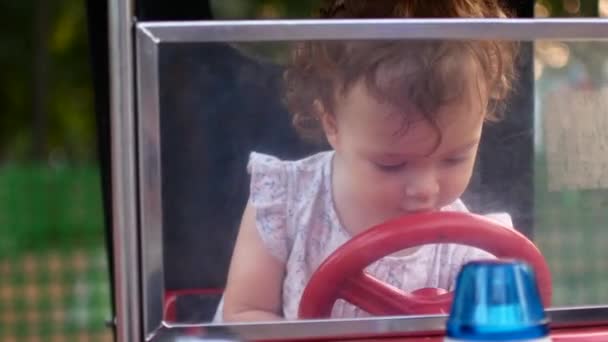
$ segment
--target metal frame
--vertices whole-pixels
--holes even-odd
[[[164,22],[150,22],[138,24],[138,30],[146,31],[160,43],[179,42],[222,42],[310,40],[351,39],[485,39],[530,40],[550,39],[561,40],[608,40],[608,27],[605,19],[593,19],[358,19],[322,20],[267,20]]]
[[[168,325],[162,322],[163,286],[159,281],[163,273],[162,247],[161,181],[158,64],[158,47],[164,43],[271,41],[349,39],[494,39],[527,40],[549,39],[562,40],[605,40],[608,36],[608,22],[600,19],[464,19],[302,20],[180,22],[153,22],[137,24],[135,32],[137,43],[137,103],[139,107],[138,138],[140,201],[136,202],[135,147],[133,106],[134,102],[133,67],[129,58],[132,54],[128,36],[129,29],[125,16],[128,12],[125,7],[118,8],[114,0],[113,12],[120,12],[114,19],[112,54],[113,63],[113,142],[112,149],[114,165],[114,232],[116,251],[117,297],[119,340],[138,340],[136,331],[143,320],[143,330],[148,339],[162,335],[166,328],[173,330],[190,329],[193,325]],[[394,334],[418,331],[432,331],[444,329],[445,316],[399,317],[367,319],[273,323],[271,330],[267,324],[204,325],[209,336],[236,336],[247,339],[298,338],[345,335]],[[560,325],[608,322],[608,306],[551,309],[550,314],[556,324]],[[140,275],[136,262],[138,256],[136,250],[141,250],[141,290],[144,300],[142,304],[137,286]],[[139,203],[141,244],[137,245],[136,214],[135,202]],[[143,308],[143,319],[136,311]]]
[[[110,99],[112,186],[112,231],[114,251],[114,281],[116,312],[116,334],[118,341],[141,341],[141,311],[138,242],[136,179],[137,181],[136,156],[133,57],[133,24],[132,20],[134,7],[133,0],[110,0],[109,5],[109,26]]]
[[[141,262],[144,278],[142,284],[142,299],[144,330],[147,334],[157,328],[162,318],[162,314],[164,287],[162,228],[162,210],[161,163],[160,110],[158,82],[158,46],[152,36],[150,39],[137,39],[137,92],[139,113],[145,113],[145,120],[140,120],[138,126],[139,160],[139,178],[140,210],[142,214],[140,218],[140,234]]]
[[[227,340],[241,341],[258,340],[265,341],[308,340],[315,339],[346,338],[351,337],[356,338],[390,336],[394,337],[407,336],[424,333],[422,335],[439,334],[444,331],[447,318],[447,315],[427,315],[425,316],[395,316],[379,318],[339,319],[257,323],[253,324],[248,323],[224,325],[182,324],[165,324],[159,331],[154,341],[163,341],[170,340],[165,336],[190,336],[196,328],[205,327],[205,329],[198,331],[197,337],[205,339],[226,341]],[[547,309],[553,328],[586,327],[593,327],[606,322],[608,312],[607,308],[583,307],[574,307],[566,309]]]

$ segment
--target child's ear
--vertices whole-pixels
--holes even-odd
[[[320,121],[325,135],[328,142],[332,147],[332,148],[336,149],[338,143],[337,134],[337,124],[335,116],[328,112],[325,107],[320,100],[315,100],[313,105],[317,115]]]

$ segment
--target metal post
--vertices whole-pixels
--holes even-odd
[[[115,280],[113,284],[115,291],[117,341],[121,342],[142,341],[141,316],[141,302],[139,284],[139,255],[138,251],[136,179],[136,158],[135,151],[136,145],[134,111],[134,76],[133,55],[133,12],[134,0],[109,0],[109,7],[110,99],[112,178],[113,239]]]

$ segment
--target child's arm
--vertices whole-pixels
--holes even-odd
[[[285,272],[285,265],[269,253],[262,241],[256,228],[255,218],[256,212],[255,208],[248,203],[243,215],[231,262],[224,298],[224,321],[265,321],[282,319],[282,285]]]

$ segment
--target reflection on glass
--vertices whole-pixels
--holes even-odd
[[[232,257],[223,299],[215,316],[216,321],[261,321],[298,318],[302,295],[313,273],[326,257],[352,238],[385,221],[407,215],[435,211],[469,212],[461,198],[471,179],[484,123],[498,120],[501,104],[510,92],[515,75],[516,44],[503,41],[349,41],[301,42],[293,47],[284,74],[284,98],[295,128],[301,137],[327,146],[327,150],[297,160],[285,160],[259,150],[251,153],[246,163],[250,177],[249,196],[242,218]],[[377,281],[402,291],[431,290],[437,295],[451,290],[460,267],[468,261],[495,257],[487,252],[471,246],[449,244],[450,240],[435,239],[383,257],[365,269]],[[340,1],[321,9],[321,16],[335,18],[375,16],[385,17],[442,16],[504,17],[505,13],[495,4],[485,3],[476,8],[449,2],[445,7],[420,5],[403,8],[388,6],[350,6]],[[349,297],[349,303],[339,299],[328,314],[333,318],[362,317],[383,312],[379,310],[370,311]],[[498,212],[489,216],[509,229],[513,224],[508,213]],[[407,314],[432,313],[413,309],[394,313]]]
[[[601,304],[608,300],[605,289],[608,284],[608,278],[605,273],[607,256],[603,243],[608,236],[605,229],[608,218],[605,208],[608,200],[606,169],[608,156],[606,146],[608,117],[606,111],[607,74],[605,64],[608,48],[604,42],[570,42],[540,41],[535,44],[537,53],[536,58],[544,65],[542,74],[535,83],[536,106],[535,179],[535,240],[545,255],[552,269],[555,305],[564,306]],[[567,63],[553,65],[540,50],[550,46],[559,46],[561,51],[567,51]]]
[[[176,322],[193,322],[297,319],[300,299],[311,275],[326,257],[351,238],[384,221],[426,211],[479,212],[505,227],[514,227],[534,239],[547,260],[553,275],[553,305],[560,306],[599,304],[607,300],[604,289],[608,282],[605,272],[607,255],[602,244],[607,217],[604,207],[608,201],[606,169],[607,136],[605,42],[576,43],[553,41],[535,41],[533,58],[527,42],[453,41],[377,41],[315,41],[282,43],[172,44],[161,48],[159,56],[164,229],[165,320]],[[406,293],[429,288],[451,291],[457,270],[468,261],[493,256],[477,248],[463,245],[428,243],[391,254],[366,268],[367,274]],[[367,311],[338,299],[330,317],[343,318],[367,316]]]
[[[225,44],[202,44],[187,52],[189,45],[161,50],[161,84],[161,112],[163,162],[163,192],[165,233],[166,287],[170,292],[166,314],[179,321],[180,288],[207,283],[206,289],[188,293],[195,296],[218,295],[205,306],[218,309],[213,318],[215,322],[290,320],[297,319],[302,295],[309,280],[324,259],[350,239],[387,220],[428,212],[469,212],[462,198],[472,179],[485,123],[499,121],[517,76],[517,43],[505,41],[375,41],[316,41],[292,42],[287,48],[268,44],[239,44],[238,51]],[[460,267],[468,261],[495,257],[486,251],[470,246],[452,243],[441,234],[432,240],[384,255],[366,268],[366,274],[389,287],[410,293],[419,290],[437,295],[450,291]],[[473,6],[451,2],[442,7],[421,3],[405,8],[390,2],[359,6],[335,0],[319,11],[322,18],[439,16],[502,17],[506,15],[498,5],[489,2]],[[328,315],[333,318],[363,317],[383,312],[366,308],[351,298],[337,301]],[[507,230],[513,227],[510,208],[501,207],[502,200],[479,206],[489,218]],[[209,249],[202,249],[195,238],[183,242],[184,230],[191,232],[203,222],[208,231]],[[253,58],[260,53],[285,62],[280,66]],[[193,249],[215,257],[185,258],[185,251]],[[446,312],[445,308],[438,311],[405,310],[392,313],[407,314]],[[182,89],[174,99],[168,94],[190,82],[196,89]],[[489,197],[476,193],[471,202],[482,202]],[[483,179],[476,177],[476,189],[481,188]],[[198,269],[198,274],[178,271]],[[196,62],[195,55],[207,60]],[[509,151],[515,144],[504,144]],[[238,226],[238,236],[232,244]]]
[[[598,42],[587,43],[535,42],[535,60],[534,91],[518,81],[530,75],[493,60],[498,55],[509,61],[514,44],[483,42],[395,41],[319,41],[284,44],[253,43],[176,45],[161,53],[161,113],[163,152],[163,176],[165,279],[168,297],[165,319],[183,322],[223,321],[217,308],[236,312],[259,299],[261,304],[251,317],[235,315],[234,320],[297,318],[300,297],[312,273],[327,256],[350,238],[383,221],[421,211],[472,211],[487,215],[497,222],[520,229],[531,215],[534,219],[530,229],[522,229],[539,246],[552,270],[554,306],[599,304],[608,299],[603,294],[606,253],[602,245],[606,215],[606,159],[605,44]],[[373,263],[366,271],[381,281],[408,292],[423,288],[439,288],[450,291],[460,266],[467,261],[492,256],[474,247],[448,244],[429,244],[402,251]],[[522,149],[510,145],[534,135],[534,191],[517,183],[523,173],[505,181],[499,173],[483,174],[488,162],[474,165],[484,147],[499,162],[509,163]],[[532,117],[530,109],[513,99],[533,97],[535,126],[512,129],[497,144],[490,135],[512,118]],[[340,299],[333,308],[332,317],[361,317],[368,313]],[[517,199],[534,201],[528,212],[511,209]],[[542,49],[561,51],[564,55],[548,57]],[[498,187],[490,188],[490,176],[498,174]],[[525,43],[520,44],[520,59],[525,60]],[[497,49],[496,53],[480,54],[487,48]],[[242,233],[234,246],[238,227]],[[230,277],[226,281],[231,257]],[[516,83],[509,81],[517,73]]]

